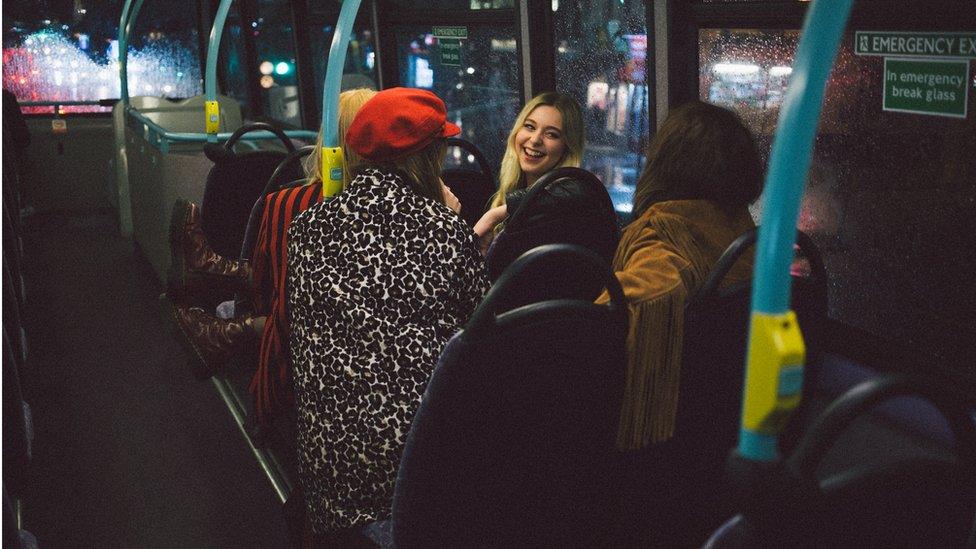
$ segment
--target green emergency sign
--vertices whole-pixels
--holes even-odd
[[[964,60],[953,61],[947,60],[919,60],[886,58],[884,65],[884,87],[883,110],[901,112],[965,118],[967,113],[969,62]]]
[[[467,26],[432,26],[432,35],[437,38],[440,52],[440,60],[442,66],[450,66],[459,67],[462,65],[461,56],[461,40],[468,38]]]
[[[896,32],[856,31],[854,41],[856,55],[876,56],[941,58],[976,58],[976,33],[967,32]]]
[[[443,38],[448,39],[468,39],[467,31],[467,27],[463,26],[434,26],[432,29],[432,33],[434,37],[439,39]]]
[[[439,43],[441,59],[441,65],[446,66],[452,66],[461,67],[461,45],[459,40],[439,39]]]

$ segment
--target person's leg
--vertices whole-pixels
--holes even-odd
[[[209,246],[201,227],[200,209],[190,201],[180,199],[174,204],[171,220],[169,236],[171,255],[171,265],[167,285],[167,294],[171,301],[180,301],[196,295],[211,297],[216,293],[232,293],[249,289],[251,270],[248,263],[220,256]]]
[[[248,316],[229,319],[220,319],[200,308],[177,302],[167,304],[176,328],[176,335],[186,349],[195,377],[202,380],[210,377],[224,368],[231,358],[250,342],[258,341],[265,318]]]

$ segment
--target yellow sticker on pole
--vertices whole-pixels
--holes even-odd
[[[754,313],[751,324],[745,396],[743,407],[743,428],[763,434],[774,435],[781,431],[793,410],[798,406],[801,396],[803,367],[805,359],[805,346],[794,311],[788,311],[783,314],[772,314]]]
[[[323,147],[321,152],[322,156],[322,171],[321,175],[323,187],[323,197],[327,198],[335,195],[339,193],[343,190],[343,153],[341,147]]]
[[[205,114],[206,118],[205,125],[205,132],[209,134],[216,134],[219,132],[220,122],[220,114],[218,101],[205,101]]]

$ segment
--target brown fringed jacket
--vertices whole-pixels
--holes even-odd
[[[682,332],[686,299],[697,292],[722,253],[733,240],[754,226],[746,206],[728,214],[712,202],[704,200],[676,200],[656,203],[625,228],[612,265],[629,303],[630,319],[626,383],[617,442],[620,449],[634,449],[669,439],[673,433],[680,386]],[[752,257],[749,253],[733,267],[723,283],[727,284],[749,279],[752,269]],[[605,293],[597,301],[604,302],[608,299]]]

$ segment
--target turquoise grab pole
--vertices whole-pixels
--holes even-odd
[[[852,0],[814,0],[808,9],[789,84],[779,116],[768,168],[762,218],[759,230],[752,290],[752,310],[738,454],[747,460],[769,462],[777,460],[776,440],[790,414],[800,402],[805,348],[794,313],[789,311],[790,289],[789,268],[792,260],[800,202],[811,161],[812,150],[826,84],[851,8]]]
[[[221,0],[215,17],[213,26],[210,33],[207,58],[206,63],[205,86],[205,99],[209,101],[215,101],[217,93],[216,88],[217,77],[216,74],[220,42],[222,33],[232,0]]]
[[[209,38],[207,58],[206,62],[205,89],[206,130],[209,142],[216,142],[219,128],[219,107],[216,100],[217,96],[217,78],[216,74],[220,43],[223,30],[232,0],[221,0],[214,21]]]
[[[124,106],[128,106],[129,100],[127,65],[127,54],[128,44],[134,22],[143,4],[143,0],[135,0],[134,7],[131,0],[126,0],[120,21],[119,29],[118,48],[120,80],[120,97]]]
[[[343,152],[339,145],[338,126],[338,109],[341,78],[356,15],[362,0],[344,0],[340,12],[339,18],[334,33],[329,55],[323,94],[322,120],[321,131],[323,138],[321,151],[317,151],[321,156],[322,171],[320,175],[323,187],[322,192],[324,197],[330,197],[342,191],[344,179],[343,175],[344,169]]]
[[[339,146],[338,133],[338,108],[341,79],[355,18],[362,0],[344,0],[341,8],[339,17],[333,37],[328,60],[326,76],[324,84],[322,113],[323,113],[321,129],[324,147],[335,147]]]

